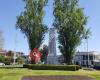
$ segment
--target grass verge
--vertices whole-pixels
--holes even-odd
[[[74,71],[63,71],[49,70],[32,70],[20,68],[6,69],[2,69],[4,68],[0,69],[0,80],[22,80],[20,79],[24,76],[28,76],[29,74],[31,76],[38,75],[36,76],[41,75],[82,75],[91,77],[97,79],[95,80],[100,80],[100,71],[88,71],[84,70]]]

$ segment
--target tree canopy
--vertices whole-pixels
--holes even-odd
[[[20,29],[25,35],[27,38],[29,45],[30,50],[31,50],[36,47],[36,48],[40,48],[39,47],[41,44],[44,38],[45,34],[46,30],[47,32],[47,27],[44,23],[43,25],[44,11],[44,7],[46,6],[47,2],[47,0],[23,0],[25,3],[25,10],[18,16],[17,17],[16,27]]]
[[[88,33],[89,29],[86,27],[87,19],[87,15],[86,17],[83,11],[83,8],[80,8],[78,4],[78,0],[55,0],[54,5],[54,17],[55,15],[54,27],[57,29],[58,33],[58,40],[60,44],[59,46],[60,50],[64,57],[65,61],[65,63],[66,63],[70,64],[72,59],[73,55],[74,54],[77,47],[81,42],[83,38],[84,39],[87,36],[89,32]]]

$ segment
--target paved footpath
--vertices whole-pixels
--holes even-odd
[[[95,80],[95,79],[88,77],[84,76],[80,76],[70,75],[68,76],[26,76],[21,79],[24,80]]]

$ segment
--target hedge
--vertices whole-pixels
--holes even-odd
[[[6,65],[4,66],[0,66],[0,68],[10,69],[17,68],[23,68],[23,65]]]
[[[30,64],[25,64],[24,63],[23,68],[26,68],[34,70],[61,70],[74,71],[79,70],[81,67],[77,65],[44,65]]]

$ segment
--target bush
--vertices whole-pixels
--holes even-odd
[[[18,57],[17,60],[18,64],[25,64],[27,60],[23,57]]]
[[[4,62],[5,59],[3,55],[2,57],[0,54],[0,62]]]
[[[28,68],[29,66],[29,64],[25,64],[24,63],[23,68]]]
[[[6,65],[10,65],[11,62],[9,61],[4,61],[5,66]]]
[[[76,65],[42,65],[30,64],[26,64],[22,66],[24,67],[22,68],[26,68],[36,70],[64,70],[71,71],[75,71],[80,69],[80,66]]]

